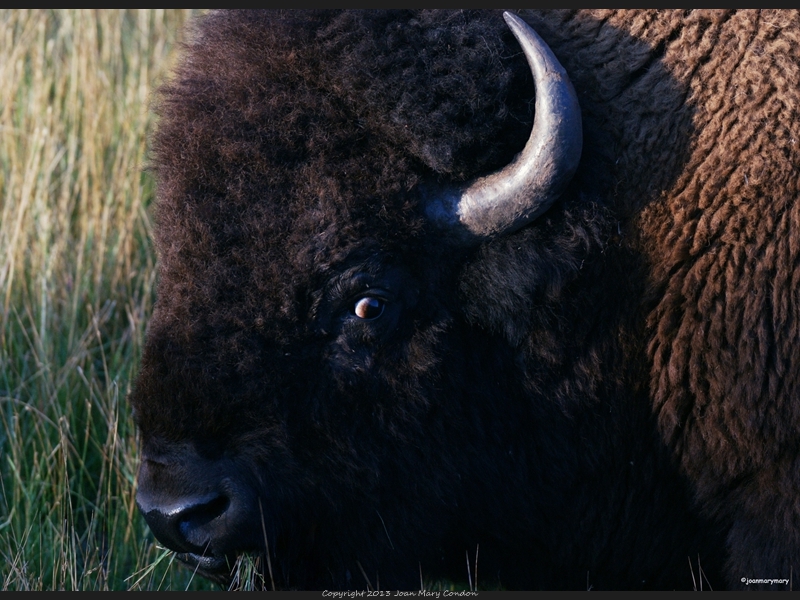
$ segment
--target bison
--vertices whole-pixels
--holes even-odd
[[[157,98],[152,167],[157,179],[156,231],[161,273],[139,372],[130,397],[142,443],[137,502],[154,535],[201,575],[225,583],[238,556],[255,555],[269,587],[418,589],[427,578],[478,579],[478,585],[525,589],[791,588],[800,572],[800,17],[797,11],[277,11],[211,12],[197,20],[182,58]]]

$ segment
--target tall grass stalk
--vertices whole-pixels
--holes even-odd
[[[149,104],[153,90],[164,77],[188,12],[179,11],[39,11],[5,10],[0,13],[0,590],[182,589],[201,584],[188,570],[172,567],[172,555],[157,546],[134,506],[137,440],[126,401],[140,355],[145,326],[154,298],[156,257],[151,242],[151,223],[148,211],[154,188],[147,170],[147,139],[153,124]]]

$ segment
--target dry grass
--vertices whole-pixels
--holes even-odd
[[[153,90],[169,68],[176,40],[189,13],[182,11],[0,11],[0,382],[0,590],[186,589],[192,573],[170,567],[171,555],[155,545],[133,503],[138,446],[126,399],[140,354],[146,321],[152,307],[156,274],[148,211],[154,185],[146,171],[147,139],[153,120],[148,106]]]

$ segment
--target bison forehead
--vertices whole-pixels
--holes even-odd
[[[359,209],[365,198],[394,215],[392,200],[402,191],[412,188],[421,176],[463,179],[504,166],[525,142],[532,117],[530,75],[519,52],[505,47],[513,42],[499,15],[401,11],[384,14],[371,11],[323,14],[305,11],[281,11],[274,13],[211,13],[200,23],[190,52],[160,96],[161,122],[155,145],[155,162],[163,214],[170,203],[199,202],[214,196],[250,209],[254,198],[269,197],[269,221],[279,221],[278,231],[294,213],[309,214],[318,197],[356,189],[350,200],[338,199],[350,211]]]

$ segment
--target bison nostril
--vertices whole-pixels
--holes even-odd
[[[207,525],[226,512],[230,505],[230,500],[225,496],[219,495],[203,503],[190,506],[184,509],[180,514],[177,526],[182,537],[191,544],[197,547],[207,547],[210,532]]]
[[[215,536],[215,521],[229,510],[231,502],[228,496],[215,493],[198,498],[187,498],[167,506],[154,504],[140,500],[140,507],[147,523],[156,537],[170,549],[180,552],[203,554]]]

